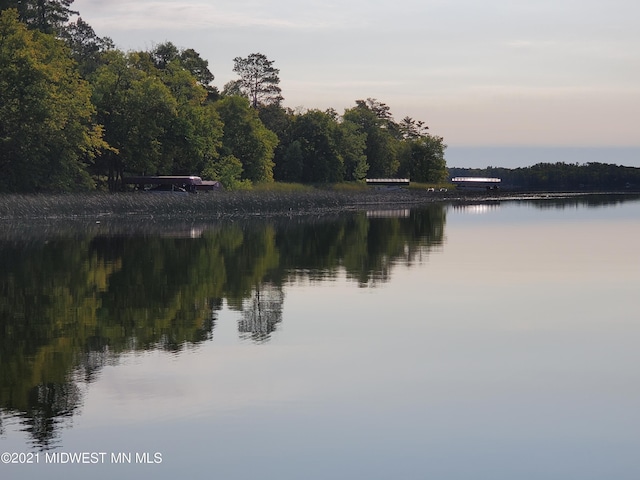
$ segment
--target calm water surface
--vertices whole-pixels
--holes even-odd
[[[304,479],[640,479],[640,348],[640,201],[597,197],[591,200],[544,200],[461,205],[433,205],[427,209],[363,212],[327,218],[192,226],[188,228],[122,231],[103,224],[83,231],[46,228],[27,235],[8,228],[0,236],[0,452],[31,454],[32,464],[0,464],[0,479],[83,478]],[[71,463],[70,454],[94,453],[87,464]]]

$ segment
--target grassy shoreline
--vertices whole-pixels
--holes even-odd
[[[192,219],[210,219],[309,215],[373,209],[418,207],[436,202],[452,203],[507,200],[560,198],[601,195],[587,192],[564,193],[560,192],[510,192],[458,191],[454,190],[429,192],[425,189],[398,189],[392,190],[372,189],[311,188],[272,190],[226,191],[188,195],[154,194],[137,192],[112,194],[104,193],[76,194],[38,194],[30,195],[10,194],[0,195],[0,220],[56,219],[93,219],[97,220],[109,218],[158,218],[179,216]]]

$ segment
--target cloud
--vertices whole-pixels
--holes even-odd
[[[640,35],[634,23],[640,6],[630,0],[611,0],[613,7],[600,0],[555,0],[525,1],[493,0],[482,4],[469,0],[403,0],[393,3],[376,0],[172,0],[75,0],[73,6],[99,35],[109,36],[124,50],[147,48],[155,42],[172,41],[175,45],[195,48],[209,63],[220,87],[233,78],[231,58],[257,51],[267,54],[280,69],[285,105],[339,109],[351,106],[356,98],[376,97],[392,107],[397,118],[407,115],[427,120],[434,130],[464,142],[557,142],[560,135],[579,143],[602,137],[601,142],[637,144],[637,110],[640,99]],[[525,119],[534,117],[536,125],[549,124],[543,134]],[[522,123],[516,138],[507,135]]]
[[[354,24],[346,16],[332,13],[326,4],[311,1],[311,8],[301,9],[292,5],[287,8],[282,5],[275,4],[264,5],[234,2],[218,2],[214,5],[204,1],[182,1],[178,0],[129,2],[119,1],[101,3],[90,0],[78,0],[74,5],[80,12],[81,16],[86,16],[94,27],[107,30],[174,30],[219,28],[260,27],[294,30],[345,28]]]

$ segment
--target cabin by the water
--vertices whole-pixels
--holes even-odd
[[[136,190],[162,193],[162,192],[187,193],[196,193],[202,191],[210,191],[223,188],[219,181],[211,181],[203,180],[198,176],[130,176],[123,179],[124,184],[134,185]]]
[[[410,179],[406,178],[376,178],[372,179],[366,179],[366,185],[381,188],[390,188],[406,186],[410,186]]]
[[[501,179],[493,177],[455,177],[451,179],[451,183],[455,185],[458,188],[476,189],[497,190],[500,188]]]

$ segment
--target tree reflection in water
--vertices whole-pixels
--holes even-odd
[[[249,298],[244,301],[242,312],[242,316],[238,323],[238,330],[242,338],[249,338],[256,342],[264,342],[269,340],[271,333],[275,331],[277,324],[282,321],[282,316],[284,297],[284,293],[282,288],[268,283],[266,283],[255,288]]]
[[[133,232],[106,225],[87,230],[54,232],[49,224],[45,232],[8,230],[0,240],[0,418],[18,416],[38,449],[55,448],[60,429],[83,404],[82,387],[94,381],[103,366],[116,363],[122,353],[159,349],[175,353],[196,346],[212,338],[218,312],[225,303],[239,314],[238,331],[241,338],[260,343],[267,342],[282,320],[286,283],[300,279],[332,278],[342,274],[362,287],[388,281],[395,264],[412,264],[443,243],[446,206],[434,205],[428,208],[404,213],[400,216],[358,213],[327,218],[275,220],[271,221],[190,226],[183,231],[154,231],[138,224]]]

